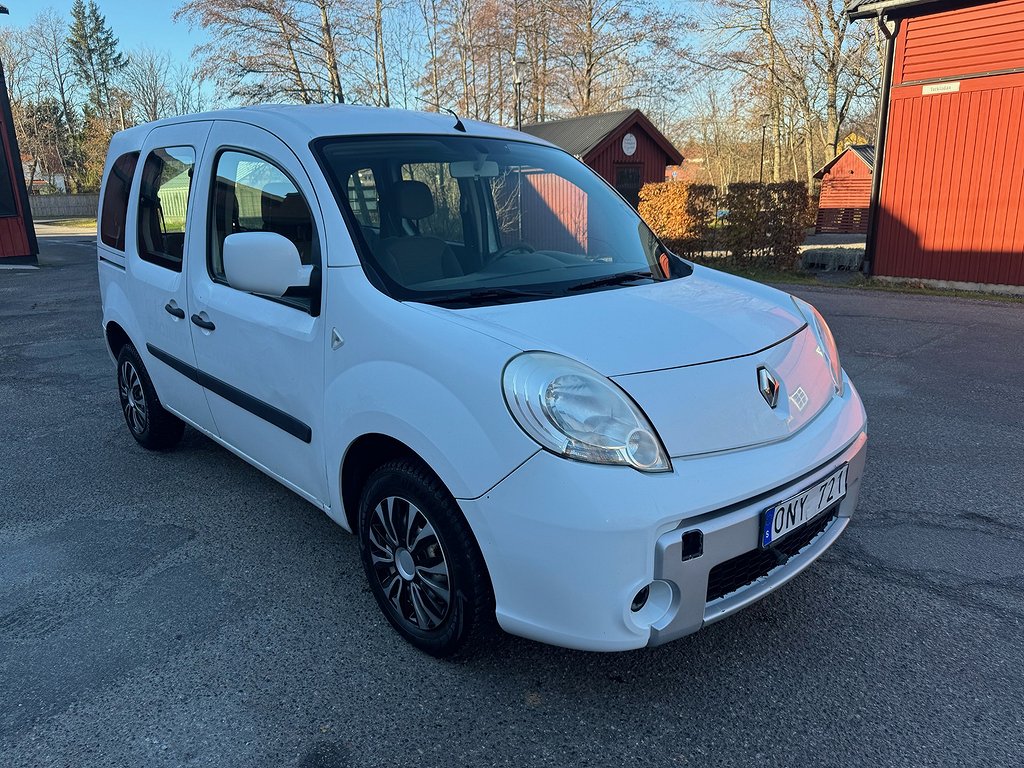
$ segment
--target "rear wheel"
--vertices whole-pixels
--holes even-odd
[[[121,348],[117,361],[117,375],[120,404],[127,425],[133,437],[144,447],[151,450],[167,450],[179,443],[184,431],[184,423],[161,406],[152,383],[136,349],[130,342]]]
[[[452,497],[436,477],[414,461],[398,460],[385,464],[371,475],[362,494],[359,512],[359,534],[361,558],[373,594],[387,619],[409,643],[432,655],[440,657],[452,656],[492,628],[494,611],[490,582],[480,551]]]

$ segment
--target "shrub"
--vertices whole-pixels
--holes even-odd
[[[640,190],[638,211],[651,228],[665,239],[674,240],[685,238],[689,227],[687,204],[689,185],[679,182],[646,183]]]
[[[649,218],[645,217],[671,249],[685,258],[710,264],[744,268],[796,269],[799,261],[799,246],[803,242],[809,203],[806,184],[792,181],[772,184],[734,183],[723,193],[710,185],[691,185],[686,189],[685,215],[677,218],[685,222],[685,226],[661,229]]]

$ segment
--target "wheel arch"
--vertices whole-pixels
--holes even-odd
[[[112,357],[116,360],[121,350],[126,345],[133,342],[125,329],[115,320],[109,320],[104,327],[104,333],[107,346]]]
[[[444,485],[449,488],[426,460],[407,444],[389,435],[381,433],[366,433],[352,441],[345,452],[339,472],[339,487],[344,519],[350,531],[356,534],[358,527],[358,508],[360,495],[368,478],[377,468],[394,459],[407,458],[420,464]]]

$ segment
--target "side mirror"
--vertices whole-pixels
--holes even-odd
[[[308,287],[312,266],[302,265],[298,251],[291,241],[279,234],[271,232],[244,232],[228,235],[223,242],[223,261],[226,279],[230,286],[239,290],[271,296],[280,297],[291,287]]]

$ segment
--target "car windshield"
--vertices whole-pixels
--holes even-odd
[[[641,218],[590,169],[561,150],[525,142],[483,138],[408,135],[321,139],[314,145],[360,248],[362,260],[371,279],[393,297],[454,307],[528,300],[618,287],[685,276],[690,267],[667,252]]]

